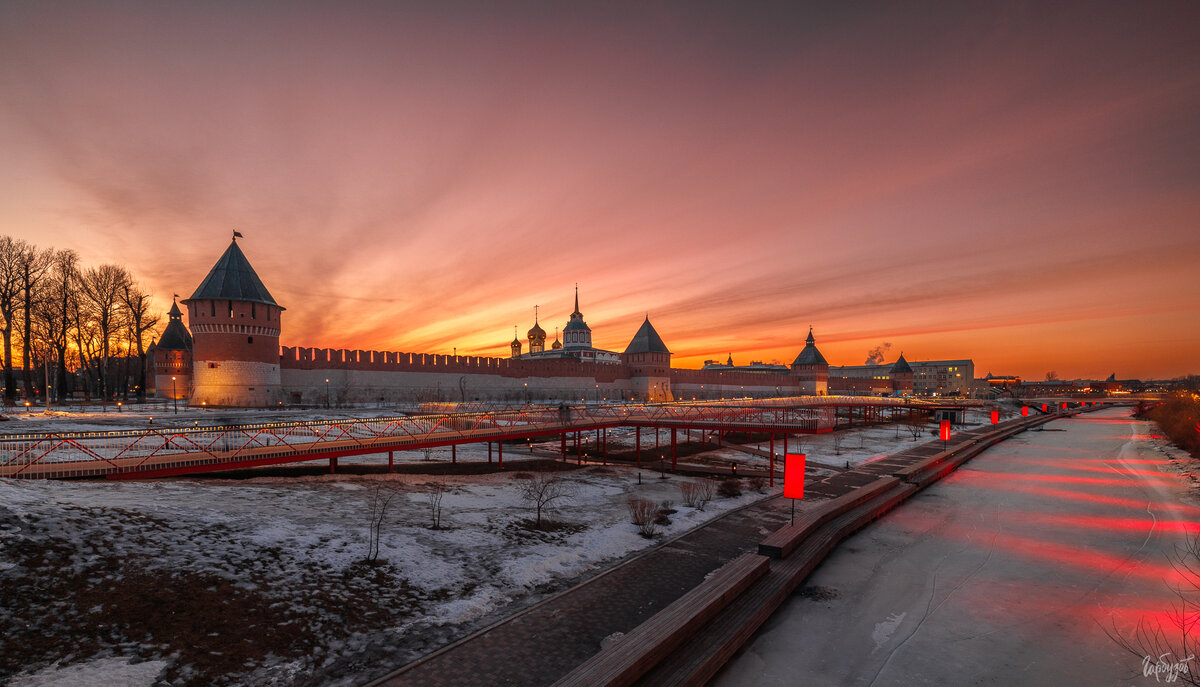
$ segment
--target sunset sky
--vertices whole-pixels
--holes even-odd
[[[282,344],[505,356],[516,324],[523,339],[538,303],[547,332],[567,322],[575,284],[596,345],[622,351],[647,313],[682,367],[698,367],[706,358],[792,362],[811,326],[831,364],[862,364],[869,350],[888,341],[887,359],[973,358],[978,373],[1155,379],[1200,371],[1200,2],[962,3],[553,3],[549,2],[309,3],[66,3],[10,1],[0,7],[0,232],[46,246],[77,249],[85,263],[122,262],[154,293],[159,309],[191,294],[238,229],[241,247],[285,312]]]

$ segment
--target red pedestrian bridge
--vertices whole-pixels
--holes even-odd
[[[607,453],[607,429],[624,426],[636,429],[636,455],[641,460],[641,429],[669,429],[674,463],[677,430],[713,432],[720,436],[729,432],[767,432],[770,436],[828,432],[842,426],[880,422],[914,411],[978,406],[981,402],[868,397],[799,397],[789,398],[647,404],[534,405],[500,410],[458,405],[453,412],[366,419],[274,422],[174,428],[158,426],[107,432],[0,434],[0,478],[86,478],[133,479],[165,477],[325,459],[335,469],[338,457],[387,453],[390,469],[394,451],[484,443],[497,443],[502,468],[504,441],[559,435],[561,455],[566,459],[568,435],[574,435],[573,445],[578,452],[581,432],[597,432],[596,448]]]

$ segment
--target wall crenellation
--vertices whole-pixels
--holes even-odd
[[[428,372],[499,375],[505,377],[582,377],[593,378],[599,382],[610,382],[630,377],[627,368],[621,365],[583,362],[571,359],[529,360],[475,356],[461,356],[433,354],[297,347],[284,346],[281,350],[280,365],[282,369],[313,370],[322,369],[391,372]]]

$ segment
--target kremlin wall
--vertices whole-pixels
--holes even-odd
[[[303,404],[322,405],[412,401],[552,401],[607,400],[654,401],[827,394],[828,364],[816,348],[811,330],[804,349],[787,372],[671,369],[669,350],[647,317],[622,353],[592,348],[591,335],[577,304],[564,333],[567,342],[545,349],[545,334],[536,323],[530,331],[530,352],[521,354],[522,343],[516,339],[507,358],[279,346],[284,308],[277,304],[240,249],[235,238],[191,297],[181,302],[188,310],[189,333],[177,304],[173,304],[168,325],[149,352],[148,361],[157,396],[185,398],[194,405],[256,407]]]

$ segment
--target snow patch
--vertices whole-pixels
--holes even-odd
[[[17,687],[151,687],[158,676],[168,665],[166,661],[150,661],[139,663],[132,663],[126,658],[104,658],[67,666],[59,666],[57,662],[34,673],[23,673],[15,676],[8,686]]]
[[[890,639],[906,616],[907,612],[898,614],[892,614],[886,621],[875,624],[872,636],[875,646],[871,653],[873,653],[883,647]]]

